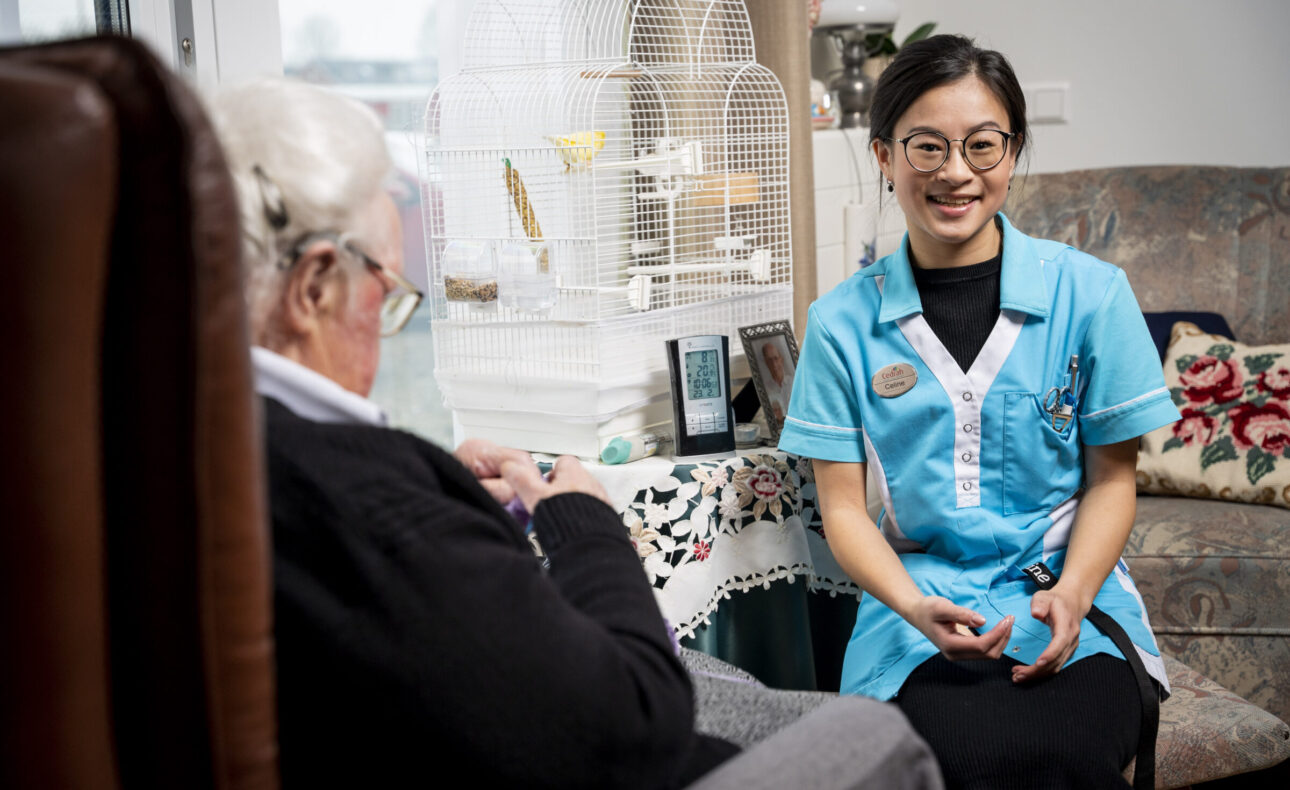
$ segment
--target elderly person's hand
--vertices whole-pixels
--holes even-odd
[[[482,439],[467,439],[454,452],[455,457],[474,474],[481,484],[495,500],[504,505],[509,504],[516,496],[515,489],[501,476],[501,466],[507,461],[530,466],[536,472],[537,468],[530,455],[525,451],[501,447],[490,441]]]
[[[544,478],[531,460],[525,463],[512,459],[504,460],[501,464],[501,475],[520,498],[526,509],[532,514],[543,499],[563,493],[583,493],[597,498],[612,506],[608,495],[603,487],[586,469],[578,459],[572,456],[561,456],[556,460],[550,473]]]

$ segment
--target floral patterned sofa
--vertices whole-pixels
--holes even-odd
[[[1007,210],[1015,225],[1031,235],[1062,240],[1125,269],[1144,311],[1200,311],[1221,313],[1241,344],[1290,344],[1290,168],[1172,166],[1115,168],[1019,177]],[[1266,500],[1280,500],[1280,506],[1223,500],[1238,496],[1219,488],[1191,487],[1189,497],[1145,494],[1144,490],[1171,491],[1144,473],[1140,456],[1138,514],[1126,553],[1163,651],[1276,716],[1290,722],[1290,486],[1264,487]],[[1290,470],[1290,452],[1283,435],[1265,440],[1264,464]],[[1184,445],[1179,437],[1170,448]]]

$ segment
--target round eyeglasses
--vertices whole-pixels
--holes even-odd
[[[389,279],[389,284],[382,283],[386,293],[380,308],[381,337],[390,337],[400,332],[406,325],[424,296],[417,286],[393,270],[377,262],[342,235],[343,246],[346,250],[360,259],[370,271]]]
[[[992,169],[1005,159],[1010,142],[1017,134],[993,129],[981,129],[961,139],[950,139],[937,132],[920,132],[901,139],[885,138],[887,142],[904,144],[906,160],[916,170],[923,173],[936,172],[948,161],[951,143],[959,141],[964,159],[974,170],[983,171]]]

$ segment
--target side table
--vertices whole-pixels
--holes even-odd
[[[843,598],[823,605],[830,611],[841,605],[841,613],[824,619],[843,620],[858,591],[836,564],[821,534],[811,462],[768,447],[757,447],[721,459],[694,461],[657,456],[618,466],[587,464],[590,471],[605,487],[630,536],[657,597],[661,611],[683,644],[740,666],[775,688],[817,689],[813,628],[831,643],[830,654],[845,644],[852,623],[812,623],[813,598]]]

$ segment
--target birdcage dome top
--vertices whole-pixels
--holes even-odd
[[[654,69],[748,63],[756,60],[751,27],[744,0],[479,0],[470,14],[461,61],[465,70],[513,66],[580,62],[632,63]]]

